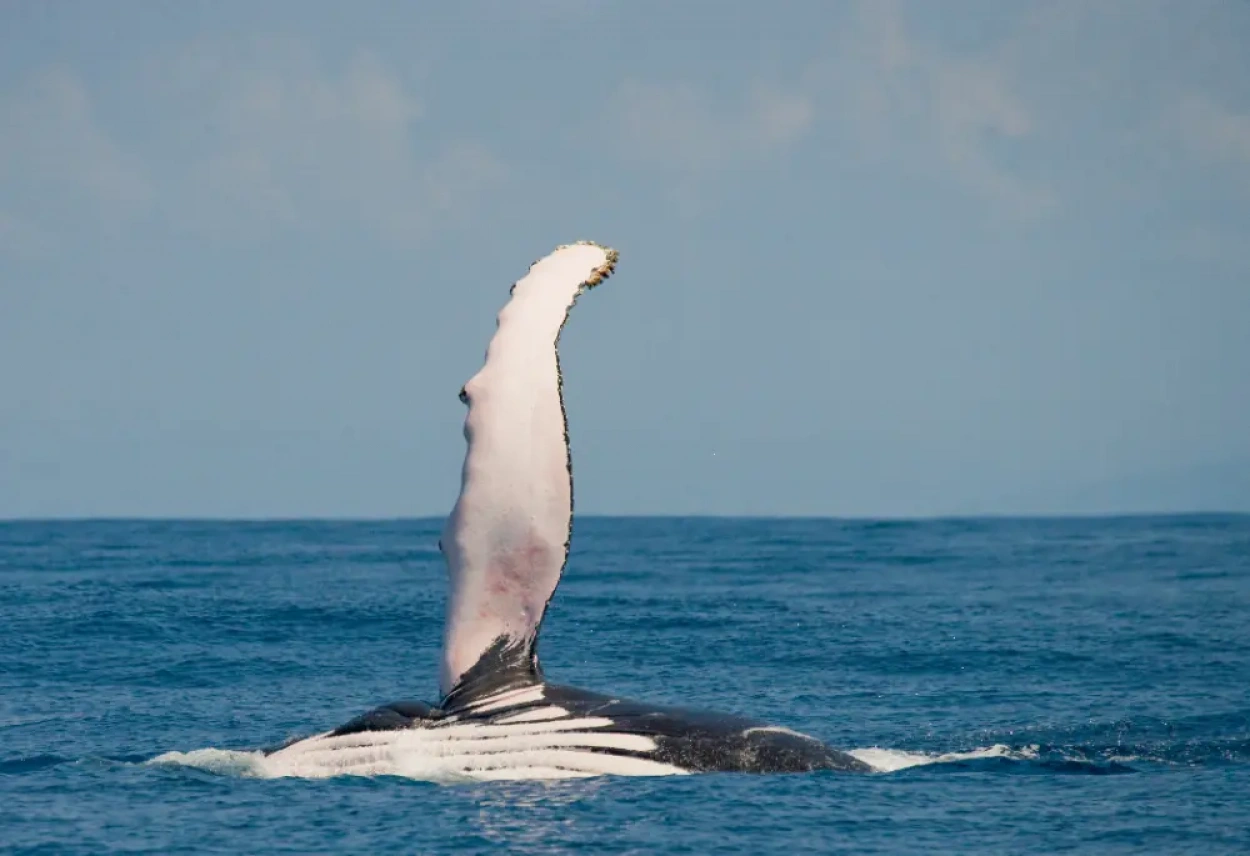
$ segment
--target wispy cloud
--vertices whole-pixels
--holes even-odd
[[[1188,93],[1178,99],[1170,118],[1176,131],[1192,150],[1209,160],[1246,169],[1246,177],[1250,178],[1250,112],[1240,113],[1225,106],[1208,95],[1197,93]]]
[[[623,83],[608,107],[621,152],[626,158],[687,173],[704,173],[721,169],[745,158],[762,157],[785,148],[800,138],[812,122],[812,105],[804,94],[756,85],[729,104],[716,104],[702,88],[689,83],[655,83],[630,80]]]
[[[501,162],[482,144],[450,137],[426,118],[414,89],[369,52],[360,52],[340,67],[330,67],[305,45],[289,40],[257,40],[231,46],[192,45],[176,55],[149,62],[147,84],[135,89],[146,118],[142,123],[130,119],[126,138],[106,134],[87,88],[73,72],[61,69],[38,73],[2,96],[5,122],[0,128],[0,187],[11,202],[4,206],[2,238],[6,245],[49,232],[40,225],[94,214],[97,222],[113,222],[123,215],[152,212],[176,228],[230,239],[294,231],[331,231],[354,225],[400,243],[426,235],[443,219],[469,209],[505,175]]]
[[[831,120],[844,124],[865,150],[886,158],[905,157],[914,164],[930,156],[934,166],[1000,208],[1024,216],[1038,215],[1058,202],[1053,191],[1041,181],[1004,165],[995,149],[1037,134],[1036,119],[1013,83],[1009,67],[995,56],[953,52],[934,42],[922,40],[909,32],[903,9],[892,0],[866,0],[854,7],[829,56],[814,63],[809,78],[813,90],[822,94],[821,107]]]
[[[93,103],[80,78],[67,68],[50,68],[27,78],[0,95],[0,199],[0,245],[17,254],[38,253],[47,249],[55,239],[58,209],[85,209],[102,222],[113,223],[142,211],[151,202],[152,188],[137,159],[125,152],[99,123]]]
[[[90,97],[80,78],[68,69],[54,68],[35,75],[4,96],[2,112],[6,119],[0,130],[0,169],[6,180],[44,183],[82,190],[111,213],[145,204],[151,194],[148,183],[135,159],[126,155],[98,123]]]
[[[1030,218],[1055,206],[1057,194],[1040,179],[1009,166],[1003,151],[1038,134],[1037,120],[1013,82],[1012,67],[1000,57],[953,51],[911,33],[902,6],[890,0],[866,0],[849,8],[824,55],[811,58],[804,73],[786,85],[749,85],[734,98],[715,100],[706,89],[691,83],[624,82],[609,106],[621,155],[633,162],[672,171],[686,181],[754,159],[785,156],[818,125],[850,139],[867,157],[922,167],[953,180],[966,191],[987,200],[997,210]]]
[[[202,46],[178,58],[165,95],[197,103],[195,115],[182,117],[190,133],[206,132],[207,140],[199,156],[193,156],[185,177],[195,219],[205,228],[330,229],[355,223],[396,241],[416,238],[429,229],[436,219],[471,203],[502,174],[502,165],[480,144],[442,140],[432,126],[423,125],[424,109],[415,92],[373,55],[362,51],[339,69],[324,68],[312,51],[300,43],[280,40],[256,43],[233,53]]]

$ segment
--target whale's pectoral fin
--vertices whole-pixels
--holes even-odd
[[[567,561],[572,519],[572,473],[557,347],[560,333],[577,296],[610,275],[616,260],[615,251],[590,243],[564,246],[532,265],[527,275],[513,286],[510,299],[498,316],[498,328],[490,342],[484,367],[461,389],[460,398],[469,406],[465,427],[467,446],[460,494],[439,542],[449,567],[450,584],[440,684],[443,693],[462,699],[484,690],[539,679],[535,643],[541,621]]]

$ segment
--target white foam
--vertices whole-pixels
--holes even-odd
[[[1038,756],[1038,746],[1031,746],[1015,749],[1002,744],[962,752],[955,752],[940,754],[921,753],[875,747],[864,748],[852,750],[848,753],[872,767],[877,772],[888,773],[919,766],[946,763],[1002,757],[1014,760],[1035,760]]]
[[[1113,755],[1106,756],[1105,760],[1110,763],[1119,764],[1128,764],[1137,761],[1144,761],[1156,763],[1169,764],[1173,762],[1160,758],[1152,758],[1135,755]]]
[[[269,778],[263,766],[266,758],[263,752],[257,751],[253,752],[206,748],[187,752],[170,751],[151,759],[145,764],[156,766],[186,767],[199,769],[218,774],[242,777]]]

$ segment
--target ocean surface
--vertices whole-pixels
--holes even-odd
[[[455,784],[394,778],[270,779],[260,777],[252,750],[337,725],[372,706],[401,698],[434,698],[445,582],[436,542],[440,521],[332,522],[0,522],[0,851],[7,853],[717,853],[1210,854],[1250,852],[1250,516],[1189,516],[1109,519],[874,522],[791,519],[578,519],[570,568],[548,614],[540,649],[549,679],[629,697],[749,714],[818,735],[881,768],[875,774],[735,775]]]

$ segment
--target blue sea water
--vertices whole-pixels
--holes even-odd
[[[1116,519],[882,522],[782,519],[579,519],[570,566],[544,628],[540,653],[551,679],[642,699],[751,714],[818,735],[892,772],[779,776],[717,775],[449,785],[395,778],[267,779],[254,776],[240,752],[336,725],[379,703],[409,696],[433,700],[445,581],[436,541],[439,522],[16,522],[0,524],[0,851],[20,853],[184,852],[539,853],[1250,853],[1250,516],[1190,516]]]

